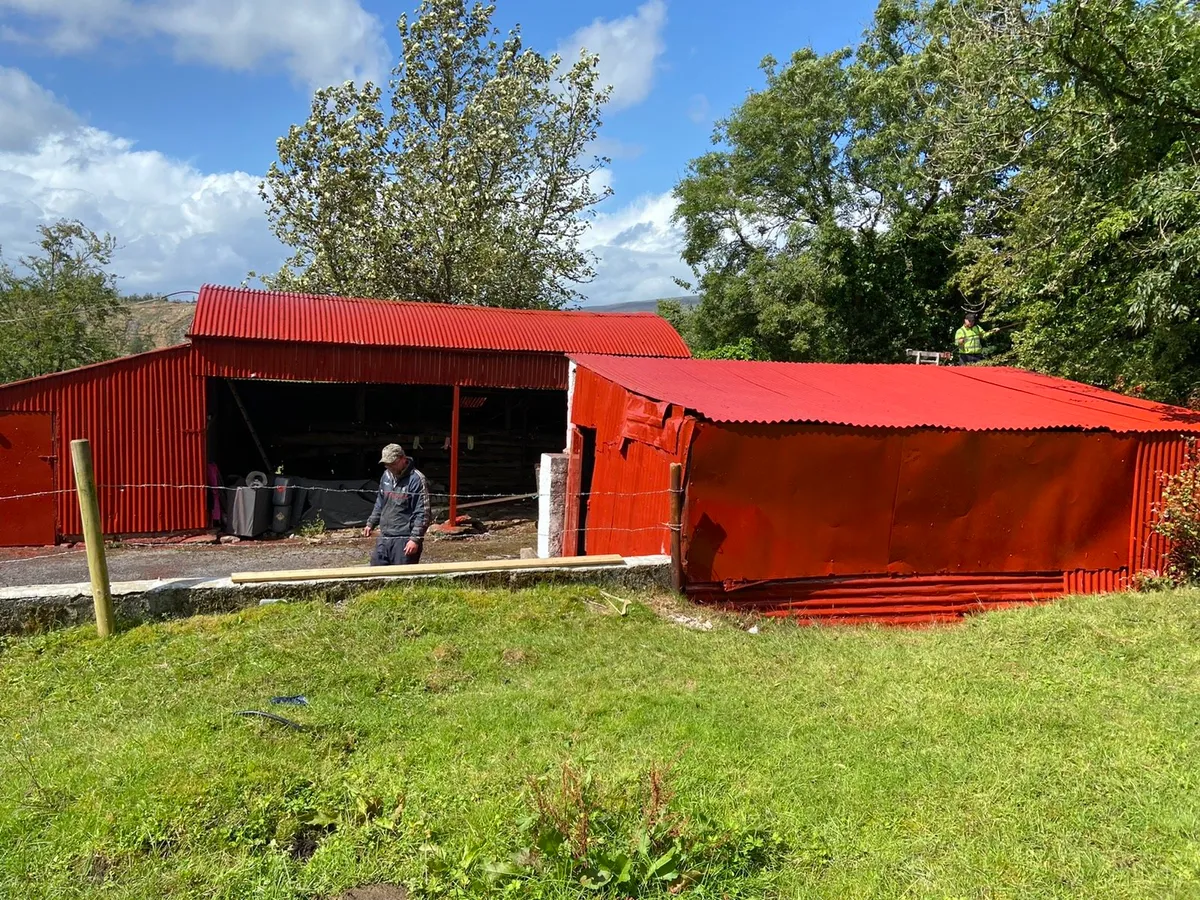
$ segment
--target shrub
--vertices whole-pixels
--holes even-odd
[[[1200,582],[1200,457],[1194,440],[1188,442],[1183,465],[1176,475],[1164,476],[1162,497],[1156,508],[1157,519],[1153,529],[1168,541],[1164,574],[1177,584]]]

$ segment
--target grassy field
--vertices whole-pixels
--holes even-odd
[[[757,635],[719,618],[711,631],[692,631],[664,619],[643,596],[619,617],[592,587],[559,587],[517,592],[424,588],[376,593],[342,608],[317,604],[273,605],[238,615],[135,628],[104,644],[84,628],[0,643],[0,897],[114,897],[326,898],[365,882],[408,883],[417,896],[960,897],[1200,897],[1200,592],[1077,599],[977,618],[963,626],[916,631],[764,624]],[[274,711],[307,727],[301,731],[236,711]],[[306,694],[306,707],[271,706],[272,695]]]

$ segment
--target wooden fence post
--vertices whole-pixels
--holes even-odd
[[[684,494],[682,480],[682,464],[672,463],[670,467],[670,519],[669,524],[671,535],[671,572],[673,589],[678,593],[682,593],[684,585],[682,557],[682,517]]]
[[[113,632],[113,610],[111,594],[90,444],[87,439],[71,441],[71,452],[81,513],[88,566],[94,602],[97,631],[101,638],[108,638]]]

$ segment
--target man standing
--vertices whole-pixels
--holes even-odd
[[[964,324],[956,331],[955,340],[960,364],[966,365],[977,364],[983,360],[983,339],[995,333],[994,329],[986,332],[977,323],[977,317],[975,313],[967,313],[964,319]]]
[[[385,466],[376,502],[363,532],[364,536],[369,536],[377,525],[380,529],[380,535],[370,560],[371,566],[416,564],[420,561],[423,539],[430,520],[430,495],[424,475],[415,468],[399,444],[389,444],[383,449],[380,462]]]

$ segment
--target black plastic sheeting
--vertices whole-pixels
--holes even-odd
[[[290,478],[290,482],[293,488],[291,526],[323,520],[328,529],[360,527],[365,525],[376,500],[379,484],[378,480],[342,481]]]

